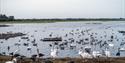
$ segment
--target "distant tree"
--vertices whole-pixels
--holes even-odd
[[[9,16],[9,20],[14,20],[14,16]]]
[[[9,17],[4,14],[0,14],[0,20],[3,21],[7,20],[5,21],[10,20],[14,20],[14,16],[9,16]]]

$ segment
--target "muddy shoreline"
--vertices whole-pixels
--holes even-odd
[[[0,39],[3,39],[8,40],[6,39],[17,37],[27,35],[25,34],[20,32],[16,33],[10,32],[6,32],[8,33],[0,33]]]
[[[102,58],[95,58],[89,59],[75,58],[68,58],[70,57],[64,58],[36,58],[34,62],[31,58],[27,58],[25,57],[22,59],[18,59],[17,63],[125,63],[125,57],[119,57],[115,58],[117,57],[113,57],[107,58],[108,57]],[[6,61],[10,61],[11,60],[11,56],[0,56],[0,63],[5,63]]]
[[[8,27],[12,25],[8,25],[4,24],[5,25],[1,24],[0,23],[0,27]]]

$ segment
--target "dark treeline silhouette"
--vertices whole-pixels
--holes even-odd
[[[117,20],[115,21],[119,20],[122,21],[123,20],[124,22],[125,18],[54,18],[52,19],[15,19],[15,21],[104,21],[102,20],[107,21]]]
[[[0,14],[0,21],[10,21],[14,20],[14,16],[7,16],[4,14]]]
[[[125,18],[55,18],[51,19],[16,19],[13,21],[53,21],[51,22],[56,21],[125,21]]]
[[[14,16],[12,16],[0,15],[0,22],[9,21],[13,21],[17,22],[15,21],[22,22],[38,22],[36,21],[41,22],[51,22],[64,21],[125,21],[125,18],[54,18],[50,19],[52,18],[48,19],[50,18],[46,19],[14,19]]]

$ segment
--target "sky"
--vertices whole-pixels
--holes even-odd
[[[11,15],[15,16],[15,18],[20,18],[18,19],[22,18],[26,19],[31,18],[125,18],[125,0],[0,0],[0,5],[2,6],[0,6],[2,10],[1,11],[2,14]]]

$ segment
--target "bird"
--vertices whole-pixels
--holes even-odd
[[[89,53],[85,51],[84,52],[82,48],[81,48],[78,53],[82,58],[92,58],[92,55]]]
[[[107,50],[107,47],[105,51],[104,52],[104,53],[106,57],[110,57],[111,55],[110,51]],[[114,44],[107,44],[111,47],[114,47]]]
[[[53,57],[51,58],[54,58],[58,56],[58,49],[54,48],[52,50],[51,48],[51,53],[49,54]]]
[[[92,58],[92,55],[86,52],[79,51],[80,56],[83,58]]]
[[[117,51],[116,56],[120,56],[120,52],[118,52]]]
[[[15,58],[13,58],[12,61],[7,61],[4,63],[17,63],[17,59]]]
[[[81,47],[81,48],[78,52],[78,54],[82,54],[83,50],[82,51],[83,47]]]
[[[117,51],[116,56],[120,56],[120,48],[118,48],[118,53]]]
[[[120,51],[125,51],[125,48],[120,48]]]
[[[35,62],[37,57],[37,54],[33,54],[30,59]]]
[[[9,45],[7,48],[9,53],[10,47]]]
[[[31,46],[29,46],[28,48],[27,46],[27,50],[31,50]]]
[[[19,53],[20,49],[18,49],[14,51],[14,55],[15,54]]]
[[[94,58],[99,57],[103,55],[98,51],[93,51],[92,53],[93,57],[96,57]]]
[[[13,60],[9,61],[4,62],[6,63],[17,63],[17,57],[19,57],[21,55],[16,53],[21,50],[19,50],[19,49],[9,54],[13,55],[12,56],[11,59]]]
[[[110,57],[111,55],[110,51],[105,50],[107,51],[105,51],[105,56]]]
[[[32,50],[31,46],[28,46],[27,48],[27,52],[28,50],[31,54]]]
[[[107,44],[111,47],[114,47],[114,44]]]
[[[75,49],[76,48],[76,44],[75,43],[71,43],[70,45],[70,49]]]
[[[38,56],[41,57],[46,56],[44,54],[40,53],[39,52]]]

